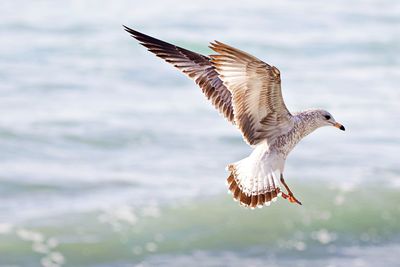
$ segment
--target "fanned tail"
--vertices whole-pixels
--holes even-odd
[[[251,208],[267,206],[276,201],[277,197],[281,195],[281,191],[279,186],[279,182],[275,174],[271,171],[264,171],[264,168],[252,162],[250,158],[246,158],[238,162],[228,165],[228,170],[230,174],[227,179],[229,190],[232,194],[234,199],[240,202],[241,205]]]

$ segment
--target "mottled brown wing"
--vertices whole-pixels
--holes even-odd
[[[294,123],[292,116],[288,110],[282,98],[280,72],[276,67],[271,66],[264,62],[247,53],[217,41],[216,41],[209,46],[219,55],[211,55],[211,61],[223,83],[232,94],[232,103],[235,123],[241,131],[246,142],[251,145],[255,145],[261,141],[266,139],[269,144],[278,136],[287,132],[293,127]]]
[[[234,123],[233,109],[231,103],[231,92],[225,87],[211,63],[210,58],[205,56],[182,48],[154,38],[124,26],[125,30],[129,33],[151,52],[177,68],[194,80],[202,90],[205,95],[212,103],[230,122]]]

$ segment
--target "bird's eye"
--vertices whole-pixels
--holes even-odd
[[[325,120],[330,120],[331,118],[331,116],[327,115],[323,116],[327,119]]]

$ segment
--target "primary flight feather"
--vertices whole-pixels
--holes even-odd
[[[323,126],[334,126],[344,131],[344,126],[336,122],[330,113],[321,109],[312,109],[292,114],[288,110],[282,97],[280,71],[276,68],[243,51],[217,41],[210,44],[210,48],[217,53],[208,57],[168,43],[144,34],[124,26],[125,30],[129,33],[151,52],[177,68],[194,80],[217,110],[240,130],[245,141],[255,148],[250,156],[239,161],[228,165],[229,175],[227,179],[229,189],[235,199],[245,206],[250,208],[267,206],[279,196],[289,200],[290,202],[300,204],[285,182],[283,174],[286,157],[298,142],[316,129]],[[282,192],[281,183],[286,188],[287,193]]]

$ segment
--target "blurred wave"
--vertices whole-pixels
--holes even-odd
[[[0,93],[0,266],[157,266],[161,265],[196,266],[396,266],[398,262],[396,252],[399,248],[399,210],[400,167],[398,157],[400,146],[399,107],[400,53],[400,4],[395,0],[373,1],[254,1],[247,3],[220,1],[187,2],[151,0],[141,4],[131,1],[66,1],[62,2],[15,0],[0,2]],[[304,206],[296,207],[280,200],[269,208],[253,211],[241,209],[225,192],[226,165],[248,155],[251,149],[242,142],[240,134],[215,111],[194,84],[174,69],[148,53],[123,31],[122,24],[204,54],[212,53],[207,47],[208,42],[217,39],[247,51],[278,67],[282,74],[284,99],[291,111],[314,107],[324,107],[349,129],[344,133],[328,128],[319,130],[301,142],[288,159],[285,176]]]
[[[2,260],[17,262],[24,266],[35,258],[38,262],[43,254],[51,258],[51,253],[62,251],[63,260],[68,259],[68,264],[72,266],[86,265],[90,266],[129,265],[129,263],[141,261],[145,265],[173,265],[184,266],[190,262],[189,258],[201,257],[201,262],[190,264],[196,266],[253,264],[257,266],[269,259],[271,265],[300,266],[305,263],[300,259],[310,259],[308,263],[318,265],[331,263],[340,266],[352,265],[356,262],[365,265],[376,263],[395,266],[397,262],[397,255],[391,253],[398,248],[398,238],[400,213],[398,207],[398,190],[382,189],[344,190],[332,187],[324,188],[324,184],[320,183],[307,187],[296,185],[299,194],[307,196],[303,200],[307,208],[302,208],[280,201],[271,206],[267,212],[263,209],[252,211],[239,207],[228,198],[217,196],[197,201],[174,202],[166,205],[155,202],[151,202],[138,206],[134,204],[105,208],[95,212],[63,213],[62,217],[55,214],[37,225],[26,228],[11,224],[0,224],[0,233],[6,235],[8,243],[3,250],[6,256]],[[30,258],[24,257],[31,247],[34,253]],[[371,194],[386,196],[371,201]],[[377,254],[383,253],[385,259],[375,259]],[[219,261],[227,257],[226,262]]]

